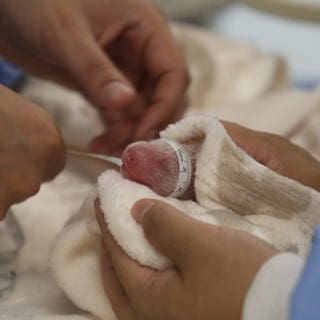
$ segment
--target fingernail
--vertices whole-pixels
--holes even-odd
[[[143,201],[140,201],[133,206],[131,213],[134,219],[139,223],[143,220],[143,218],[148,211],[154,206],[154,202],[152,201],[147,200]]]
[[[113,81],[104,87],[103,90],[102,96],[105,108],[106,107],[115,108],[120,107],[124,107],[133,98],[135,93],[133,89],[133,88],[126,84],[122,83],[118,81]]]

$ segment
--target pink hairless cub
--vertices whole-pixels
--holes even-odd
[[[194,199],[194,190],[193,186],[195,157],[192,153],[189,147],[170,140],[161,139],[145,142],[137,142],[132,144],[127,147],[122,156],[123,163],[121,170],[123,177],[147,186],[161,196],[170,196],[182,199]]]

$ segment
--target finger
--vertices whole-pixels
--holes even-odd
[[[149,103],[149,108],[140,122],[139,127],[135,135],[135,139],[139,140],[151,130],[164,128],[173,118],[176,110],[180,105],[185,96],[185,92],[189,82],[188,72],[185,66],[184,59],[174,40],[173,40],[169,31],[158,32],[156,39],[155,36],[150,40],[145,54],[146,66],[149,78],[152,82],[152,91]]]
[[[103,121],[108,125],[112,124],[111,125],[115,124],[129,120],[138,120],[142,115],[145,109],[144,104],[141,97],[137,96],[137,98],[133,104],[124,109],[122,109],[100,108],[101,115],[103,119]]]
[[[183,116],[184,115],[188,105],[187,98],[184,98],[180,103],[176,109],[174,114],[173,115],[171,122],[172,123],[179,121]]]
[[[139,124],[134,139],[138,140],[144,139],[145,136],[150,136],[149,131],[158,131],[163,129],[170,123],[174,121],[174,117],[183,97],[184,88],[183,81],[183,76],[177,70],[172,70],[162,75],[161,79],[156,84],[153,90],[154,93],[151,99],[150,106],[146,111]]]
[[[133,120],[137,120],[141,118],[141,117],[145,111],[146,107],[146,103],[145,103],[143,95],[140,92],[132,105],[126,109],[126,113],[127,113],[129,118]]]
[[[10,166],[6,165],[4,170],[0,174],[0,180],[4,184],[5,188],[0,188],[0,211],[5,214],[12,205],[19,203],[35,195],[39,192],[41,184],[42,179],[39,170],[41,171],[42,164],[38,163],[37,169],[34,167],[24,160],[26,160],[22,157],[20,157],[21,161],[13,164],[20,169],[11,170]],[[25,178],[26,179],[21,179],[22,172]]]
[[[64,50],[65,54],[64,58],[66,65],[75,78],[81,85],[96,105],[111,108],[123,108],[129,105],[135,99],[135,91],[133,87],[126,77],[121,72],[99,46],[97,42],[86,28],[78,27],[82,29],[74,33],[73,37],[68,40],[68,44]]]
[[[134,130],[135,124],[129,121],[121,122],[109,127],[107,132],[95,138],[90,142],[89,149],[95,152],[107,154],[111,155],[114,150],[124,149],[132,140],[132,134]]]
[[[226,121],[221,121],[227,132],[234,142],[243,149],[248,145],[244,143],[248,138],[251,140],[252,132],[251,130],[234,123]]]
[[[101,115],[106,125],[112,125],[127,120],[128,116],[127,115],[123,110],[106,108],[101,108]]]
[[[94,204],[96,205],[97,219],[101,229],[104,243],[107,249],[111,262],[114,267],[113,271],[116,275],[125,291],[133,304],[137,306],[137,310],[145,310],[149,308],[158,308],[159,304],[161,307],[169,304],[171,293],[178,289],[180,289],[182,285],[182,281],[176,269],[172,268],[169,268],[161,272],[142,266],[138,263],[127,256],[121,248],[116,244],[105,223],[102,211],[101,210],[98,201]],[[117,302],[128,302],[125,297],[120,298],[118,295]],[[122,294],[118,287],[118,294]]]
[[[132,306],[131,301],[122,286],[118,279],[105,247],[103,243],[102,247],[101,258],[101,272],[103,281],[103,285],[106,293],[112,306],[114,312],[119,320],[133,320],[138,319],[135,311]]]
[[[162,129],[164,129],[165,125],[168,123],[173,123],[181,119],[187,107],[187,100],[188,99],[184,98],[176,105],[176,107],[172,114],[170,120],[166,121],[164,126],[162,128],[160,125],[156,128],[152,128],[147,130],[143,133],[141,135],[136,132],[140,131],[141,126],[138,122],[138,126],[135,130],[134,140],[150,140],[159,138],[159,134]],[[143,114],[140,113],[142,119],[143,115]],[[149,110],[143,109],[147,111]]]
[[[137,202],[133,207],[131,212],[136,221],[142,225],[146,237],[151,244],[163,254],[176,264],[182,272],[193,262],[189,260],[197,250],[197,240],[191,236],[200,232],[198,222],[191,218],[181,213],[178,209],[163,202],[144,199]]]
[[[261,164],[268,166],[269,161],[270,157],[273,153],[273,148],[270,149],[270,146],[266,137],[270,135],[260,131],[255,131],[250,129],[231,122],[223,121],[222,122],[227,132],[237,146],[247,153],[251,157]]]

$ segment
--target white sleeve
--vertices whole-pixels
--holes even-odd
[[[294,289],[304,265],[303,260],[297,255],[290,253],[283,253],[273,257],[264,264],[259,271],[247,293],[244,304],[242,316],[242,320],[288,320],[291,294]]]

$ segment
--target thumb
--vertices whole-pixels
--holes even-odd
[[[132,85],[122,73],[114,64],[103,50],[99,46],[97,42],[89,32],[83,32],[80,37],[73,37],[69,43],[66,52],[65,61],[70,72],[84,90],[90,99],[98,106],[110,108],[125,108],[132,102],[135,97],[135,91]]]
[[[132,208],[131,213],[135,220],[142,225],[147,240],[158,250],[175,264],[182,269],[186,268],[189,263],[195,249],[193,234],[196,236],[200,224],[195,220],[184,214],[174,207],[163,202],[149,199],[144,199],[137,202]]]

